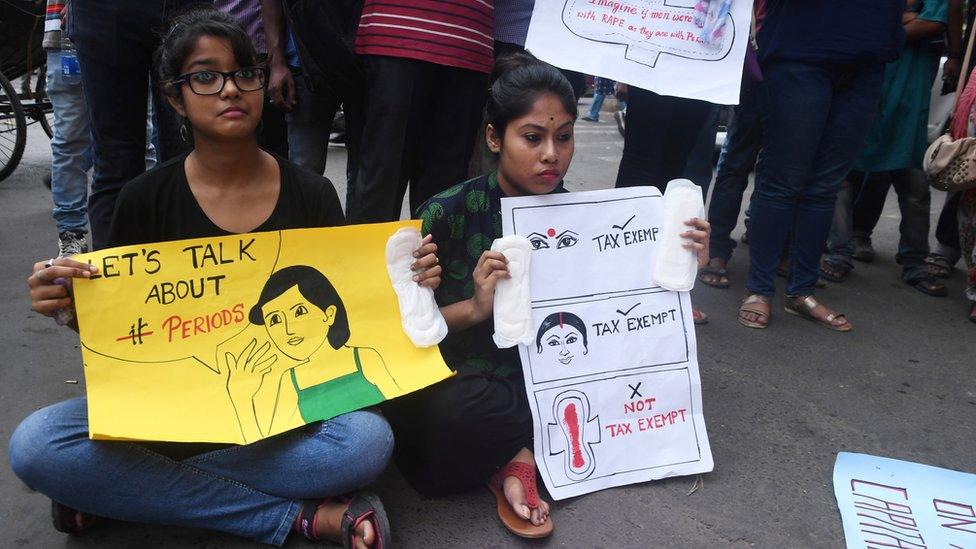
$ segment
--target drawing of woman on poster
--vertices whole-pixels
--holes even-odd
[[[388,371],[380,354],[373,348],[347,346],[350,330],[345,306],[333,285],[321,272],[309,266],[295,265],[278,270],[266,281],[257,303],[250,309],[249,318],[252,325],[263,325],[271,341],[259,346],[255,338],[237,354],[226,352],[224,357],[228,372],[227,390],[234,407],[245,440],[250,441],[281,430],[283,425],[290,427],[328,418],[383,401],[390,395],[399,395],[402,391]]]
[[[584,355],[588,354],[586,326],[584,322],[575,314],[568,312],[557,312],[547,316],[540,325],[536,337],[537,353],[542,354],[545,347],[556,352],[555,358],[560,364],[568,366],[577,355]]]

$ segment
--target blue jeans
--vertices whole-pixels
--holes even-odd
[[[605,94],[594,92],[593,101],[590,108],[588,113],[588,117],[594,120],[599,120],[599,113],[605,98]]]
[[[745,91],[738,106],[736,107],[719,157],[713,192],[709,206],[708,217],[712,227],[710,242],[710,256],[728,262],[737,243],[730,236],[737,224],[744,193],[748,186],[748,178],[755,166],[762,142],[761,109],[761,93],[757,84]]]
[[[70,231],[87,232],[88,171],[92,166],[92,147],[90,126],[84,91],[80,82],[66,83],[61,74],[62,51],[47,51],[46,93],[52,104],[54,117],[53,136],[51,141],[52,157],[52,171],[51,188],[54,205],[53,214],[59,232]]]
[[[180,460],[165,455],[188,445],[89,440],[86,398],[77,398],[43,408],[27,417],[16,429],[9,443],[9,460],[16,475],[32,489],[78,511],[119,520],[202,528],[226,532],[274,545],[284,544],[304,499],[314,499],[346,493],[371,483],[387,466],[393,447],[393,434],[385,418],[373,411],[353,412],[243,446],[224,447]]]
[[[751,204],[750,239],[750,267],[747,282],[748,292],[769,296],[775,293],[775,273],[792,229],[789,252],[790,270],[786,291],[788,296],[811,295],[819,274],[819,260],[828,235],[834,212],[837,194],[843,179],[850,169],[876,112],[882,84],[883,65],[826,65],[774,60],[764,67],[763,96],[763,145],[757,164],[757,181]]]

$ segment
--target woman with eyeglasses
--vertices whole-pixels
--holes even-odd
[[[22,422],[13,435],[8,450],[13,471],[31,488],[52,498],[54,527],[71,534],[88,529],[102,517],[128,521],[208,528],[280,546],[294,530],[312,540],[325,539],[343,543],[347,547],[383,547],[389,544],[389,525],[378,497],[364,492],[347,495],[370,483],[386,468],[394,441],[387,420],[372,410],[359,410],[247,445],[227,446],[88,440],[87,400],[78,398],[40,409]],[[121,192],[110,232],[110,245],[115,246],[251,232],[340,225],[344,220],[336,192],[329,180],[298,168],[258,147],[255,135],[261,115],[267,70],[257,66],[253,45],[234,19],[209,7],[195,7],[175,17],[159,51],[159,67],[169,102],[183,120],[181,134],[196,145],[190,152],[132,180]],[[68,258],[35,264],[29,283],[33,310],[62,319],[73,308],[70,290],[54,280],[91,276],[96,269]],[[424,243],[415,264],[421,284],[436,287],[440,279],[433,245]]]

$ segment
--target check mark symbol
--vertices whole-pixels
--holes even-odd
[[[634,214],[621,226],[616,225],[612,225],[612,228],[618,229],[623,231],[636,216],[636,214]]]
[[[629,309],[625,312],[618,309],[617,308],[616,312],[625,317],[638,306],[642,303],[639,302],[638,303],[634,305]]]

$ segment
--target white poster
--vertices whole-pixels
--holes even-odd
[[[703,100],[720,104],[737,104],[746,48],[748,43],[753,0],[732,0],[730,11],[716,14],[716,19],[696,24],[695,0],[536,0],[525,47],[539,58],[559,67],[608,78],[661,94]]]
[[[976,475],[909,462],[861,454],[839,452],[834,467],[834,489],[845,532],[846,544],[849,549],[879,549],[883,547],[895,547],[907,549],[943,548],[966,549],[976,548]]]
[[[653,186],[502,199],[503,234],[525,236],[533,244],[530,283],[535,341],[519,347],[529,402],[533,413],[536,463],[552,497],[558,500],[613,486],[711,471],[713,463],[704,423],[691,303],[687,292],[672,292],[656,286],[651,275],[663,221],[663,198]]]

